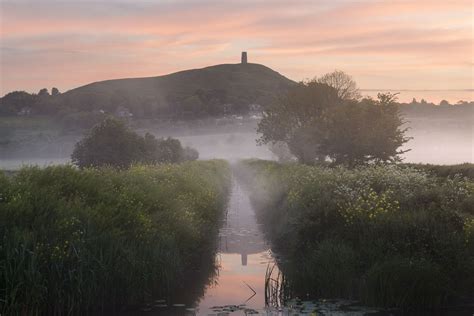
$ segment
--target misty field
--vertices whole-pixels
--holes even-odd
[[[458,176],[440,178],[415,168],[391,165],[359,167],[351,170],[343,167],[331,168],[255,160],[248,160],[241,164],[239,175],[248,186],[258,219],[263,224],[265,236],[271,241],[285,280],[281,297],[345,298],[356,299],[373,306],[411,308],[431,308],[449,305],[472,297],[474,285],[474,181]]]
[[[79,170],[71,166],[58,166],[41,169],[33,167],[25,168],[13,174],[0,174],[0,234],[2,239],[0,250],[0,303],[5,314],[41,314],[82,313],[119,307],[123,305],[140,304],[151,298],[167,298],[177,284],[181,284],[187,271],[198,267],[206,253],[212,259],[220,219],[224,211],[230,186],[230,169],[225,161],[210,161],[190,162],[177,165],[135,166],[128,170],[122,171],[107,168]]]

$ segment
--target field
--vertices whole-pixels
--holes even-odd
[[[249,188],[259,221],[263,224],[266,237],[272,242],[285,280],[283,297],[343,298],[356,299],[373,306],[426,309],[455,304],[472,297],[474,285],[474,181],[458,176],[444,178],[436,177],[414,168],[393,165],[362,167],[357,169],[331,168],[278,163],[258,160],[248,160],[241,164],[239,175]]]
[[[124,305],[141,304],[153,298],[168,298],[176,285],[182,283],[189,270],[198,269],[204,257],[213,259],[214,244],[230,187],[230,169],[223,160],[184,163],[179,165],[137,166],[123,172],[110,169],[91,169],[79,170],[71,166],[58,166],[41,169],[32,167],[7,175],[0,173],[0,303],[2,314],[57,314],[66,313],[79,314],[100,310],[104,311],[119,308]]]

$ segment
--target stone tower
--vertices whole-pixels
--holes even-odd
[[[245,52],[242,52],[241,57],[241,63],[243,64],[247,64],[247,52],[243,51]]]

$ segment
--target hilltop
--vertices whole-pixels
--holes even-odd
[[[84,113],[105,112],[118,114],[123,116],[146,117],[178,117],[176,118],[215,116],[226,114],[245,113],[255,105],[265,105],[296,83],[264,65],[250,63],[240,64],[223,64],[197,69],[187,70],[161,76],[138,78],[116,79],[96,82],[73,89],[61,94],[49,95],[46,89],[45,95],[31,95],[25,92],[12,92],[0,99],[0,115],[16,115],[24,111],[26,115],[35,114],[58,115],[62,116],[74,113]]]
[[[248,64],[222,64],[199,69],[193,69],[155,77],[120,79],[97,82],[73,89],[61,95],[62,101],[76,110],[83,111],[100,110],[113,111],[120,107],[125,108],[136,116],[142,116],[200,114],[220,115],[225,111],[235,112],[244,111],[246,107],[252,104],[266,104],[283,91],[296,83],[262,64]]]

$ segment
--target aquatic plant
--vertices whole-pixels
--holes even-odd
[[[474,283],[473,215],[471,211],[474,194],[473,181],[459,176],[440,178],[408,166],[378,165],[348,169],[341,167],[308,166],[297,164],[281,164],[274,162],[255,160],[247,160],[242,163],[238,175],[250,189],[252,202],[256,208],[258,219],[263,225],[267,238],[271,240],[274,249],[281,257],[279,265],[293,294],[304,298],[307,294],[320,298],[337,297],[362,300],[367,303],[382,306],[429,308],[444,305],[454,299],[471,296]]]
[[[0,176],[0,314],[81,314],[92,311],[115,309],[128,304],[140,304],[152,297],[165,297],[169,295],[175,284],[182,282],[186,274],[204,260],[200,258],[211,252],[218,230],[219,220],[224,210],[230,185],[230,169],[225,161],[209,161],[189,162],[177,165],[144,166],[140,165],[121,171],[109,168],[80,170],[71,166],[58,166],[41,169],[34,167],[24,168],[12,177]]]

